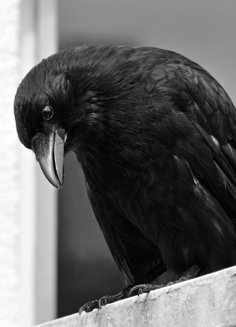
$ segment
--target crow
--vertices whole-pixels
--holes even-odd
[[[96,307],[133,294],[137,291],[148,291],[163,283],[179,280],[183,275],[193,277],[222,269],[236,264],[236,110],[231,100],[223,88],[209,73],[196,63],[181,55],[172,51],[150,47],[100,46],[82,46],[63,50],[43,60],[28,72],[18,87],[15,98],[14,110],[18,135],[24,146],[33,150],[46,177],[55,187],[60,188],[63,182],[63,158],[68,151],[74,151],[84,172],[88,195],[94,212],[109,248],[121,273],[124,288],[118,295],[108,296],[85,305],[82,309],[89,311]]]

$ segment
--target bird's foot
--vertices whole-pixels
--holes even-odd
[[[140,284],[133,286],[130,290],[128,294],[128,298],[129,297],[142,294],[143,293],[147,293],[153,290],[155,290],[163,287],[167,285],[164,284]]]
[[[98,301],[99,302],[98,305],[99,303],[99,308],[101,308],[101,307],[106,305],[117,301],[123,299],[127,297],[127,295],[125,295],[123,291],[120,292],[114,295],[109,295],[101,297]]]
[[[104,296],[97,300],[94,300],[84,304],[79,310],[79,314],[80,314],[84,311],[86,312],[90,312],[95,309],[99,309],[106,305],[128,297],[128,291],[129,290],[125,289],[120,292],[114,295],[110,295]]]
[[[155,290],[159,289],[163,287],[172,285],[198,276],[200,269],[197,265],[193,265],[180,276],[176,279],[173,281],[167,282],[169,283],[158,284],[152,283],[154,284],[139,284],[134,286],[130,289],[128,293],[128,297],[129,297],[142,294],[143,293],[147,293],[153,290]]]

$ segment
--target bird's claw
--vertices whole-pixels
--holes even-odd
[[[95,309],[100,309],[104,306],[106,305],[122,299],[128,296],[127,295],[124,291],[122,291],[114,295],[110,295],[104,296],[97,300],[94,300],[90,302],[84,304],[79,310],[79,314],[80,314],[85,311],[86,312],[90,312]]]
[[[94,300],[89,302],[88,302],[81,306],[79,310],[79,314],[81,314],[83,312],[90,312],[95,309],[99,308],[99,300]]]
[[[101,297],[98,301],[99,307],[100,309],[101,307],[111,303],[115,302],[124,298],[125,297],[123,293],[124,292],[120,292],[114,295],[109,295]]]
[[[164,286],[165,285],[160,285],[144,284],[139,284],[134,286],[129,290],[128,295],[129,297],[142,294],[143,293],[147,293],[153,290],[159,289],[160,288]]]

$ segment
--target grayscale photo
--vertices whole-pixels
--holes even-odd
[[[204,327],[236,327],[236,63],[236,2],[229,0],[146,0],[1,0],[0,9],[1,40],[0,45],[0,112],[1,116],[0,137],[0,327],[6,327]]]

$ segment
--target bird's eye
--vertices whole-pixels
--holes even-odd
[[[54,114],[53,108],[51,106],[47,106],[43,108],[42,111],[42,118],[45,120],[49,120],[53,118]]]

